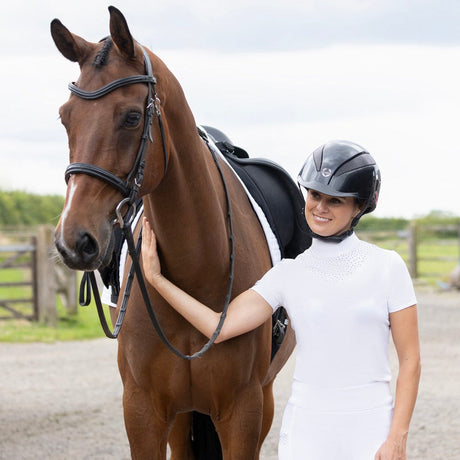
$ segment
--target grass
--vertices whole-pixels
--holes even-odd
[[[79,307],[78,314],[74,315],[67,314],[60,304],[57,309],[58,317],[57,327],[47,326],[39,323],[26,320],[4,320],[0,321],[0,342],[47,342],[51,343],[57,341],[84,340],[105,337],[100,325],[95,306],[91,305],[87,307]]]
[[[0,342],[47,342],[91,339],[105,337],[99,322],[96,308],[93,303],[87,307],[78,307],[78,314],[71,314],[66,311],[58,298],[57,303],[57,313],[58,321],[56,327],[51,327],[26,320],[0,320]],[[450,272],[458,265],[459,255],[459,244],[456,239],[444,240],[428,240],[420,241],[418,248],[418,269],[419,275],[417,281],[429,285],[436,286],[439,281],[448,283]],[[381,247],[397,251],[407,263],[408,259],[408,247],[407,240],[400,238],[387,238],[375,242]],[[16,269],[0,270],[0,282],[25,281],[27,276],[26,270]],[[0,288],[0,299],[7,297],[14,298],[31,297],[31,289],[22,287],[8,288]],[[19,307],[30,314],[31,310],[30,304]],[[364,239],[370,240],[369,235],[359,235]],[[4,310],[0,307],[0,315],[4,317]],[[105,313],[110,324],[108,311]]]
[[[450,244],[446,243],[441,245],[433,242],[427,242],[419,246],[418,256],[419,260],[418,265],[418,277],[430,284],[434,284],[438,281],[448,282],[450,273],[457,265],[459,262],[458,249],[458,243],[454,240]]]
[[[105,336],[100,325],[95,305],[93,303],[86,307],[78,307],[77,314],[66,311],[58,296],[56,300],[57,310],[57,323],[55,327],[23,319],[0,319],[0,342],[49,342],[75,340],[91,339]],[[5,299],[32,298],[32,287],[0,287],[0,299]],[[28,281],[30,270],[18,269],[2,269],[0,273],[0,283]],[[31,302],[21,304],[14,304],[14,308],[26,316],[32,315],[32,309]],[[0,316],[8,316],[8,312],[0,307]],[[106,315],[110,325],[109,314],[107,310]]]
[[[459,262],[460,252],[459,242],[455,239],[447,239],[443,240],[433,239],[424,239],[419,242],[417,246],[417,267],[418,275],[416,281],[436,287],[439,282],[448,282],[450,274]],[[409,253],[407,240],[403,238],[387,238],[375,242],[381,247],[397,251],[408,265],[409,262]],[[363,239],[373,242],[369,235],[364,235]]]

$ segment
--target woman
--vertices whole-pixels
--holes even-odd
[[[274,267],[254,286],[234,299],[229,306],[227,318],[216,342],[223,341],[254,329],[271,317],[275,309],[282,305],[288,312],[297,338],[297,356],[291,396],[284,413],[279,445],[279,458],[283,460],[372,460],[405,459],[408,430],[417,395],[420,372],[420,360],[416,300],[411,280],[404,262],[394,251],[385,250],[359,240],[353,230],[362,215],[375,210],[380,186],[380,172],[371,155],[357,144],[344,141],[332,141],[315,150],[305,163],[298,177],[298,182],[306,192],[305,216],[313,238],[313,245],[295,259],[285,259]],[[156,238],[144,219],[143,261],[146,278],[172,306],[206,336],[210,337],[216,328],[220,315],[186,294],[162,276],[156,249]],[[399,368],[394,405],[390,389],[391,374],[388,353],[390,330],[397,351]]]

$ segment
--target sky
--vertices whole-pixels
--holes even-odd
[[[438,210],[460,216],[459,190],[460,152],[458,129],[460,117],[460,3],[456,0],[255,0],[210,1],[206,0],[118,0],[114,5],[123,12],[134,37],[164,61],[180,81],[198,124],[211,125],[224,131],[235,144],[247,150],[252,157],[265,157],[277,162],[295,178],[307,156],[320,145],[332,139],[346,139],[362,145],[374,156],[382,172],[382,188],[376,216],[414,218]],[[64,172],[68,162],[67,138],[58,116],[58,109],[69,97],[68,82],[78,79],[78,65],[67,60],[59,53],[50,36],[49,23],[58,17],[69,30],[94,43],[109,33],[108,2],[97,0],[50,0],[46,2],[17,0],[0,16],[0,101],[0,190],[18,189],[41,194],[65,194]]]

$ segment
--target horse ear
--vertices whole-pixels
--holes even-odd
[[[70,32],[58,19],[54,19],[51,23],[50,29],[52,37],[59,51],[68,59],[72,61],[81,63],[90,51],[90,44],[82,38],[75,35]]]
[[[111,37],[113,41],[117,47],[119,51],[125,58],[130,59],[134,58],[135,54],[134,40],[131,34],[126,20],[121,12],[116,8],[110,5],[109,9],[110,15],[110,31]]]

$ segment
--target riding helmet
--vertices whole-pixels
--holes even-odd
[[[381,181],[380,171],[375,161],[368,151],[359,145],[348,141],[337,140],[329,142],[319,147],[308,157],[301,170],[298,177],[298,183],[306,189],[312,189],[328,195],[342,197],[351,196],[365,203],[361,215],[372,212],[376,208]]]

